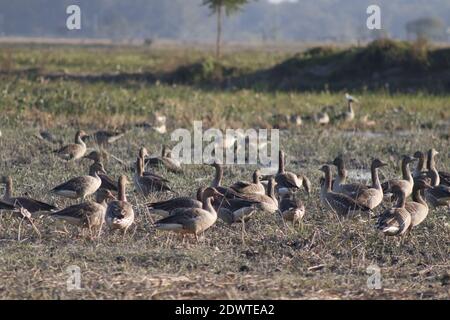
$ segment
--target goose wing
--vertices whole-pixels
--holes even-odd
[[[188,197],[177,197],[179,198],[175,198],[164,201],[150,203],[147,205],[149,209],[162,210],[167,211],[171,211],[180,208],[202,208],[202,203],[199,201],[195,199]]]
[[[299,185],[298,177],[294,174],[290,172],[284,172],[286,173],[278,174],[276,175],[275,180],[278,186],[280,187],[293,188],[298,189],[302,186]]]
[[[12,198],[11,201],[16,207],[20,207],[25,209],[32,213],[40,211],[50,211],[55,210],[58,208],[50,204],[26,197],[15,197],[17,198]]]
[[[102,182],[100,188],[105,189],[112,191],[118,191],[118,187],[116,182],[110,177],[104,174],[99,174],[99,176]]]

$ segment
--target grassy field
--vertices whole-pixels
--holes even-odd
[[[14,176],[16,194],[26,194],[64,207],[72,203],[48,194],[48,190],[69,178],[86,173],[89,165],[88,160],[65,164],[50,152],[55,146],[31,137],[41,129],[46,129],[70,143],[76,130],[81,128],[89,132],[100,129],[127,129],[127,134],[107,151],[130,164],[136,157],[138,148],[145,145],[152,153],[158,153],[163,143],[171,145],[170,132],[179,127],[192,128],[192,120],[203,120],[204,127],[231,128],[264,128],[281,127],[281,146],[289,156],[288,170],[305,173],[315,183],[311,196],[302,195],[307,211],[301,228],[286,228],[278,217],[260,213],[247,225],[247,235],[242,236],[240,226],[229,226],[220,221],[206,232],[200,243],[183,244],[175,238],[152,228],[152,218],[145,209],[145,202],[172,196],[168,194],[156,194],[146,200],[129,187],[128,196],[137,213],[136,223],[124,240],[105,229],[100,239],[94,241],[79,237],[76,228],[68,235],[57,231],[61,229],[55,222],[45,218],[34,221],[42,234],[39,238],[29,226],[2,214],[0,222],[0,298],[70,299],[74,298],[175,299],[265,298],[308,299],[320,298],[339,299],[448,299],[450,291],[450,217],[447,208],[434,209],[425,221],[401,245],[397,239],[385,239],[374,231],[373,221],[358,219],[341,221],[320,206],[319,195],[320,166],[342,152],[349,158],[349,168],[367,171],[372,157],[379,157],[390,164],[382,170],[382,180],[400,175],[399,160],[402,155],[434,147],[441,152],[437,160],[438,169],[450,170],[450,99],[446,92],[431,94],[424,90],[394,93],[387,89],[374,91],[360,90],[351,93],[360,99],[356,120],[349,124],[335,122],[323,127],[307,121],[300,127],[278,121],[280,114],[310,116],[326,107],[331,116],[345,110],[344,90],[264,90],[259,86],[242,88],[173,83],[164,80],[166,75],[198,61],[212,61],[209,54],[199,51],[116,47],[38,46],[10,46],[3,44],[0,50],[0,132],[0,174]],[[269,52],[246,51],[230,53],[224,57],[224,64],[251,73],[276,66],[293,55],[286,52]],[[213,177],[212,167],[186,164],[183,176],[159,170],[169,178],[176,195],[193,195],[197,187],[209,184]],[[225,173],[225,184],[249,179],[254,165],[227,166]],[[156,112],[168,116],[168,134],[162,135],[135,124],[150,122]],[[67,291],[68,266],[80,266],[82,290]],[[381,268],[382,290],[369,289],[367,268],[373,264]],[[123,166],[110,157],[104,165],[110,175],[117,177],[124,172]],[[374,124],[363,121],[366,115]],[[385,203],[377,212],[391,204]]]

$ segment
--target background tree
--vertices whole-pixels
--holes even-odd
[[[435,17],[427,17],[411,21],[406,24],[406,29],[408,36],[412,34],[416,35],[416,39],[444,39],[446,31],[446,26],[444,22],[440,19]]]
[[[222,26],[222,22],[223,10],[227,16],[228,16],[240,10],[242,6],[249,2],[249,0],[203,0],[203,5],[208,6],[212,13],[212,14],[216,14],[217,18],[217,23],[216,46],[216,57],[219,58],[221,54],[221,46]]]

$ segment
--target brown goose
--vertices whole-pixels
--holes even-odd
[[[365,185],[360,183],[351,183],[347,184],[346,181],[348,173],[347,172],[344,161],[342,157],[343,156],[339,156],[334,159],[333,163],[337,168],[338,173],[337,177],[333,182],[332,187],[332,191],[337,193],[341,193],[345,194],[354,198],[358,196],[363,190],[367,190],[369,188]]]
[[[81,130],[76,133],[75,138],[75,143],[66,145],[59,149],[54,151],[57,155],[59,157],[66,161],[75,160],[79,159],[83,157],[86,151],[86,145],[82,139],[83,137],[87,135],[84,131]]]
[[[390,191],[392,191],[392,187],[395,186],[402,188],[404,193],[407,198],[412,192],[414,181],[408,164],[413,162],[417,159],[406,155],[402,157],[402,161],[401,166],[403,179],[394,179],[386,181],[382,185],[383,192],[385,195]]]
[[[83,201],[87,196],[92,194],[96,192],[100,187],[102,182],[98,174],[99,173],[106,173],[101,163],[96,163],[91,166],[90,171],[91,175],[77,177],[70,180],[52,189],[51,192],[59,196],[73,199],[82,198]]]
[[[3,201],[12,205],[18,208],[22,208],[26,209],[29,213],[34,213],[42,211],[50,211],[58,209],[54,206],[28,197],[13,197],[13,182],[11,176],[3,176],[0,181],[2,183],[6,185]]]
[[[107,200],[116,199],[111,192],[107,190],[104,190],[104,196],[101,203],[90,201],[85,202],[80,204],[73,205],[59,211],[51,213],[50,216],[52,218],[64,221],[67,223],[84,228],[88,228],[92,232],[100,232],[105,219],[106,210],[107,206]]]
[[[168,180],[160,175],[157,174],[153,172],[147,171],[145,171],[145,163],[146,159],[148,156],[149,155],[147,150],[145,147],[141,147],[139,151],[139,157],[142,159],[144,159],[144,169],[143,174],[144,176],[148,176],[153,178],[161,180],[162,182],[169,183],[169,180]]]
[[[410,213],[411,217],[411,221],[410,228],[415,227],[424,221],[428,214],[429,208],[427,204],[422,197],[421,190],[425,190],[432,187],[429,183],[430,179],[428,178],[418,178],[415,182],[413,189],[412,197],[413,201],[406,202],[405,209]]]
[[[222,202],[221,206],[216,209],[218,213],[219,218],[226,223],[229,224],[239,223],[248,221],[253,214],[257,208],[258,202],[236,198],[234,199],[228,199]]]
[[[449,173],[442,171],[437,171],[439,176],[439,184],[446,186],[450,186],[450,173]],[[432,160],[433,162],[434,160],[435,155],[440,154],[434,149],[428,151],[427,164],[427,170],[432,164],[435,168],[435,163],[431,164]],[[428,172],[428,176],[431,177],[429,170]],[[431,153],[435,153],[432,156],[431,155],[430,157]]]
[[[146,196],[154,192],[163,191],[172,191],[170,187],[165,183],[159,179],[148,176],[143,176],[144,164],[142,158],[138,157],[136,161],[136,173],[134,177],[134,184],[137,191],[143,195]]]
[[[86,135],[83,139],[84,141],[88,141],[92,140],[97,144],[100,146],[106,146],[113,143],[118,140],[124,136],[124,132],[115,131],[111,131],[101,130],[89,135]]]
[[[164,201],[149,203],[147,206],[150,213],[157,214],[163,217],[167,217],[167,216],[171,215],[171,212],[179,208],[202,208],[203,204],[202,205],[203,193],[205,189],[202,187],[197,190],[197,195],[195,199],[188,197],[182,197],[174,198]]]
[[[180,162],[176,160],[171,158],[171,153],[169,149],[168,151],[165,145],[164,145],[162,149],[162,153],[161,157],[152,157],[145,160],[145,164],[148,165],[152,167],[163,167],[167,169],[167,170],[175,173],[179,173],[183,172]]]
[[[428,150],[428,159],[427,164],[428,174],[431,179],[431,188],[425,189],[425,197],[430,204],[434,207],[445,206],[450,206],[450,187],[440,184],[440,177],[435,165],[435,156],[439,153],[434,149]]]
[[[169,231],[184,234],[193,234],[198,242],[198,235],[206,230],[216,222],[217,218],[217,213],[211,203],[213,196],[224,196],[215,189],[216,188],[209,187],[203,193],[202,208],[180,208],[173,211],[171,215],[156,222],[155,227],[160,230]]]
[[[117,200],[116,196],[109,190],[100,188],[95,192],[95,201],[98,203],[103,203],[104,201],[111,200]]]
[[[282,196],[279,207],[282,216],[285,221],[290,221],[294,226],[296,222],[300,223],[303,218],[305,214],[305,207],[302,201],[294,196],[294,198],[287,194]]]
[[[223,174],[223,166],[220,164],[215,162],[211,164],[215,169],[215,175],[213,180],[209,186],[215,188],[218,192],[224,195],[224,197],[229,199],[239,197],[245,197],[245,194],[240,193],[235,191],[234,189],[220,185],[222,184]],[[218,199],[214,201],[214,205],[216,206]]]
[[[107,224],[111,230],[119,230],[123,231],[124,236],[128,229],[134,221],[134,211],[131,204],[127,202],[125,190],[126,186],[129,182],[126,176],[122,175],[119,179],[118,183],[119,187],[118,200],[112,201],[107,205],[106,215],[105,219]]]
[[[278,172],[275,177],[275,180],[277,184],[277,190],[278,194],[287,194],[292,193],[300,189],[303,184],[302,177],[304,176],[298,176],[291,172],[285,171],[285,154],[281,149],[279,152],[279,167]]]
[[[248,194],[260,194],[265,195],[266,191],[263,185],[260,180],[261,176],[261,174],[259,170],[255,170],[253,174],[253,178],[252,182],[240,181],[237,182],[230,186],[230,188],[236,191],[236,192]]]
[[[350,197],[344,194],[337,193],[332,191],[331,187],[332,179],[331,167],[328,165],[323,165],[320,170],[325,173],[325,180],[321,188],[320,198],[323,205],[327,208],[335,212],[341,216],[351,216],[356,213],[362,211],[370,211],[370,208],[360,204]]]
[[[379,217],[376,224],[376,229],[378,230],[387,236],[400,236],[404,234],[409,230],[411,223],[411,215],[405,207],[406,201],[406,196],[404,192],[404,188],[398,185],[392,185],[392,191],[396,196],[398,200],[397,204],[392,208],[385,210]]]
[[[354,199],[360,204],[372,210],[382,203],[383,199],[383,191],[380,182],[378,174],[378,168],[382,167],[387,165],[387,164],[378,159],[372,160],[371,168],[372,186],[359,192]]]
[[[276,184],[275,179],[271,176],[268,183],[267,193],[263,195],[259,194],[240,194],[238,198],[244,200],[252,202],[259,209],[265,212],[269,213],[273,213],[278,212],[278,201],[275,195],[275,188]]]

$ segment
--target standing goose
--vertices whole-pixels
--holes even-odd
[[[107,190],[104,190],[104,196],[101,202],[88,201],[80,204],[73,205],[59,211],[51,213],[50,216],[55,219],[65,221],[65,222],[82,228],[86,228],[90,230],[91,234],[99,233],[105,220],[105,217],[107,205],[107,200],[116,199],[111,192]]]
[[[291,172],[285,171],[285,155],[284,151],[280,150],[279,153],[279,167],[278,172],[275,177],[275,180],[277,184],[277,188],[278,194],[283,194],[292,193],[296,191],[301,188],[302,182],[300,178],[295,174]]]
[[[333,182],[332,187],[332,191],[338,193],[342,193],[352,197],[353,198],[357,197],[361,192],[368,189],[366,185],[359,183],[351,183],[347,184],[346,181],[348,173],[347,172],[344,161],[342,157],[343,156],[339,156],[334,159],[333,163],[337,168],[337,173],[338,173],[337,177]]]
[[[404,190],[405,189],[398,185],[392,185],[392,191],[396,196],[398,200],[397,204],[392,208],[385,210],[379,217],[376,224],[376,229],[378,230],[387,236],[400,236],[404,234],[409,230],[411,223],[411,215],[405,207],[406,201],[406,196]]]
[[[83,200],[88,196],[96,192],[100,187],[102,182],[98,174],[99,173],[106,173],[101,163],[94,163],[90,169],[90,175],[73,178],[66,182],[52,189],[51,192],[59,196],[74,199],[80,198]]]
[[[294,198],[287,194],[282,196],[279,207],[283,219],[287,221],[291,221],[294,226],[296,222],[300,223],[303,218],[305,214],[305,207],[302,201],[294,196]]]
[[[75,143],[66,145],[59,149],[54,151],[57,155],[59,157],[66,161],[75,160],[79,159],[83,157],[86,151],[86,145],[82,139],[83,137],[87,135],[83,130],[81,130],[76,133],[75,138]]]
[[[155,227],[160,230],[170,231],[182,234],[193,234],[198,243],[198,235],[212,226],[217,221],[217,213],[211,203],[213,196],[224,196],[214,188],[208,186],[203,193],[202,208],[180,208],[173,211],[171,215],[156,222]]]
[[[353,121],[355,117],[355,113],[353,108],[353,104],[354,102],[358,102],[358,100],[353,97],[347,93],[346,92],[345,97],[347,101],[347,111],[345,111],[342,115],[343,120],[347,122]]]
[[[144,168],[144,163],[142,158],[138,157],[136,161],[136,172],[134,178],[134,183],[136,190],[146,197],[150,194],[154,192],[163,191],[172,191],[170,187],[165,183],[159,179],[148,176],[143,176]]]
[[[427,200],[433,207],[446,206],[450,206],[450,187],[445,185],[440,185],[440,177],[435,165],[435,156],[439,153],[434,149],[430,149],[428,152],[428,159],[427,164],[428,174],[431,179],[431,188],[425,189],[425,196]]]
[[[402,189],[406,197],[411,195],[414,183],[414,179],[413,178],[409,167],[409,163],[411,163],[417,159],[406,155],[402,157],[401,169],[402,169],[402,179],[394,179],[386,181],[382,185],[383,193],[386,195],[390,190],[392,193],[392,187],[396,186]]]
[[[378,159],[372,161],[371,167],[372,187],[365,189],[359,193],[355,199],[358,203],[372,210],[379,205],[380,205],[383,199],[383,191],[380,182],[378,174],[378,168],[382,167],[387,165],[387,164]]]
[[[153,172],[145,171],[146,158],[149,156],[147,149],[145,147],[141,147],[139,151],[139,155],[138,155],[144,162],[144,168],[143,175],[145,176],[149,176],[153,178],[161,180],[162,182],[169,183],[169,180],[166,179],[160,175],[157,174]]]
[[[435,168],[437,172],[439,177],[439,184],[446,186],[450,186],[450,173],[442,171],[437,171],[437,169]],[[435,155],[440,154],[434,149],[432,149],[428,151],[427,163],[428,175],[430,177],[431,177],[430,168],[429,170],[430,165],[435,167],[435,164],[434,159]]]
[[[118,191],[118,187],[115,181],[110,177],[106,174],[99,173],[98,175],[102,181],[101,184],[100,188],[116,192]],[[95,164],[99,164],[103,165],[101,161],[101,156],[99,152],[97,151],[92,151],[87,155],[82,158],[84,158],[89,159],[94,161],[93,165],[91,165],[89,174],[92,175],[94,170],[95,170],[96,166]]]
[[[131,204],[127,202],[125,190],[126,190],[126,186],[129,182],[126,176],[122,175],[119,179],[118,183],[119,187],[118,200],[112,201],[108,204],[106,212],[106,217],[105,219],[108,226],[111,230],[121,230],[125,234],[128,229],[134,221],[134,211]]]
[[[147,209],[148,207],[150,213],[157,214],[163,217],[167,217],[167,216],[171,215],[171,212],[179,208],[202,208],[203,204],[202,205],[203,193],[206,188],[200,187],[197,191],[196,199],[188,197],[182,197],[174,198],[164,201],[156,202],[147,204]]]
[[[259,170],[255,170],[252,177],[253,178],[252,182],[240,181],[237,182],[229,187],[237,192],[247,194],[260,194],[265,195],[266,191],[263,185],[260,180],[261,176],[261,174]]]
[[[320,198],[323,205],[329,209],[335,212],[341,216],[351,216],[356,213],[362,211],[370,211],[370,209],[364,205],[360,204],[350,197],[344,194],[333,192],[331,187],[332,179],[331,167],[329,165],[325,165],[321,167],[320,171],[324,172],[325,176],[325,180],[321,188]]]
[[[145,164],[153,167],[158,166],[166,168],[169,171],[176,173],[181,173],[183,170],[179,161],[176,160],[171,158],[171,151],[166,149],[168,148],[164,145],[162,149],[162,153],[161,157],[155,157],[149,158],[145,160]]]
[[[410,213],[411,217],[411,221],[410,228],[415,227],[424,221],[427,216],[429,212],[429,208],[427,204],[422,197],[421,191],[432,187],[429,183],[430,179],[428,178],[419,178],[415,183],[413,189],[412,197],[413,201],[406,202],[405,209]]]
[[[18,208],[23,208],[33,214],[34,213],[42,211],[49,211],[56,210],[58,207],[27,197],[13,197],[13,182],[11,176],[3,176],[0,181],[1,183],[5,184],[5,193],[3,199],[3,201],[12,205]]]

